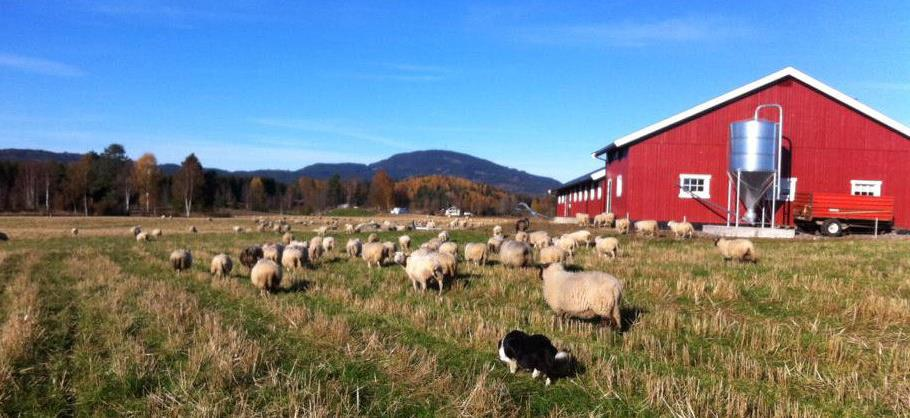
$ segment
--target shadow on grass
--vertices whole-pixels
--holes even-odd
[[[287,288],[281,287],[274,292],[277,293],[293,293],[304,292],[308,290],[312,283],[313,282],[303,279],[294,279]]]
[[[625,333],[630,331],[635,325],[640,317],[648,313],[647,309],[635,306],[630,307],[624,307],[620,309],[621,313],[621,322],[620,333]]]

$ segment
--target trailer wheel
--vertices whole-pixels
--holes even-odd
[[[843,234],[844,229],[844,225],[839,221],[835,219],[829,219],[824,221],[822,225],[821,230],[825,235],[830,236],[839,236]]]

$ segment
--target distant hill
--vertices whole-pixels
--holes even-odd
[[[396,181],[413,177],[438,175],[464,178],[474,182],[493,186],[508,192],[532,195],[541,195],[561,184],[555,179],[535,175],[463,153],[439,150],[427,150],[396,154],[386,159],[370,164],[344,163],[319,163],[310,165],[296,171],[267,169],[246,171],[228,171],[207,167],[220,173],[241,176],[256,176],[272,178],[279,182],[290,183],[301,177],[309,177],[324,180],[336,174],[345,179],[360,178],[367,181],[378,171],[384,168]],[[39,150],[17,149],[2,149],[0,153],[0,160],[23,161],[35,160],[42,161],[50,160],[66,163],[78,160],[81,155],[73,153],[61,153]],[[173,174],[180,167],[176,164],[161,164],[161,170],[167,174]]]

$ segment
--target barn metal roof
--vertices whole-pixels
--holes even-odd
[[[677,114],[615,140],[611,144],[592,153],[592,157],[596,158],[611,149],[623,147],[682,122],[727,103],[740,97],[789,77],[800,81],[851,108],[877,121],[910,138],[910,128],[810,76],[793,67],[787,67],[776,72]]]
[[[554,190],[558,191],[561,190],[582,184],[588,182],[595,181],[605,177],[606,173],[605,168],[601,168],[585,174],[569,181],[561,185]]]

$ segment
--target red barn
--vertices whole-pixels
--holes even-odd
[[[596,192],[597,205],[582,199],[582,210],[593,213],[603,210],[634,219],[679,220],[685,216],[691,223],[722,224],[727,221],[728,177],[728,145],[731,122],[752,119],[756,107],[763,104],[782,105],[784,115],[780,198],[776,215],[777,223],[793,225],[792,202],[798,192],[821,192],[894,197],[894,225],[900,228],[910,228],[910,128],[884,115],[792,67],[788,67],[619,139],[592,154],[605,162],[604,176],[585,183],[581,188],[607,189],[608,193]],[[571,215],[579,209],[560,204],[558,215]],[[764,109],[761,118],[778,121],[775,109]],[[568,195],[560,195],[559,201],[569,199]],[[575,191],[570,183],[564,189]]]
[[[557,200],[556,217],[570,217],[574,218],[576,214],[587,213],[592,217],[606,211],[609,194],[605,195],[603,190],[606,169],[598,169],[565,183],[555,190],[550,190],[551,194],[556,194]]]

